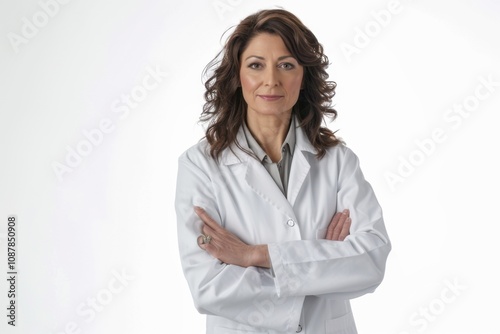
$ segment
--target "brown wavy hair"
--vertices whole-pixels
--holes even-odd
[[[261,33],[268,33],[280,36],[287,48],[304,69],[303,86],[297,102],[291,111],[299,119],[299,125],[305,132],[312,145],[317,149],[317,158],[321,159],[325,154],[327,148],[337,145],[341,140],[327,127],[321,126],[326,116],[334,120],[337,116],[337,112],[331,105],[331,100],[335,94],[336,83],[332,81],[327,81],[329,76],[326,70],[329,64],[328,58],[323,52],[323,48],[315,36],[294,14],[282,9],[272,9],[259,11],[242,20],[228,38],[224,47],[210,63],[204,69],[205,76],[209,76],[205,83],[206,92],[204,93],[205,101],[200,119],[201,122],[209,122],[205,135],[210,147],[210,155],[217,160],[224,149],[228,148],[234,141],[241,150],[240,144],[236,140],[238,130],[245,120],[247,105],[242,94],[239,75],[240,67],[240,57],[253,37]]]

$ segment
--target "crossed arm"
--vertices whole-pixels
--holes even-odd
[[[210,243],[203,243],[198,240],[199,246],[212,256],[227,264],[237,265],[243,267],[248,267],[253,266],[258,267],[271,268],[271,263],[267,245],[250,245],[243,242],[238,237],[221,226],[208,215],[205,210],[199,207],[195,207],[195,212],[203,222],[202,233],[211,237]],[[349,235],[349,231],[351,224],[351,220],[348,209],[341,212],[337,212],[332,219],[328,227],[325,240],[343,241]]]

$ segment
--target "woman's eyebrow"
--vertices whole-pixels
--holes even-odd
[[[255,58],[262,60],[265,60],[265,58],[261,56],[251,55],[244,59],[247,60],[252,57]],[[278,57],[278,60],[282,60],[287,58],[291,58],[296,59],[291,55],[286,55]]]

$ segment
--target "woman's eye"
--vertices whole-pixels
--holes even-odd
[[[282,68],[286,70],[290,70],[294,68],[295,66],[293,64],[289,63],[281,63],[283,64],[278,65]]]
[[[252,69],[257,69],[261,68],[261,64],[257,63],[251,63],[248,67]]]

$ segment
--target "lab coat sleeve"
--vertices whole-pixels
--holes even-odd
[[[260,327],[282,331],[295,331],[299,322],[304,297],[278,297],[275,287],[274,279],[268,269],[253,267],[244,268],[234,265],[227,265],[212,257],[197,245],[197,237],[201,234],[202,222],[194,212],[194,205],[202,207],[217,221],[220,216],[216,198],[214,198],[211,180],[208,170],[213,171],[214,167],[204,168],[204,164],[216,163],[198,158],[201,154],[196,154],[192,157],[188,154],[183,154],[179,159],[175,203],[179,249],[183,271],[191,292],[195,306],[200,313],[220,316],[254,327]]]
[[[359,165],[359,160],[349,148],[345,148],[338,177],[337,210],[349,209],[352,222],[349,236],[343,241],[319,240],[300,240],[269,244],[269,253],[275,275],[275,282],[278,294],[282,296],[324,295],[329,294],[328,298],[337,299],[351,299],[375,290],[383,280],[387,258],[391,249],[391,245],[385,228],[381,209],[371,186],[365,179]]]

